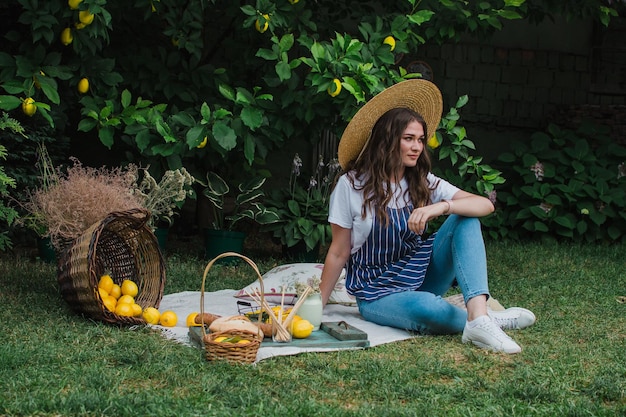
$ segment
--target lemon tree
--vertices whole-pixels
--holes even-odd
[[[270,177],[273,170],[265,165],[268,156],[284,147],[304,147],[317,142],[324,129],[339,133],[362,103],[386,87],[401,80],[421,76],[407,72],[402,56],[417,51],[423,44],[456,42],[463,36],[483,36],[501,29],[510,20],[533,17],[536,21],[555,12],[573,16],[591,16],[608,25],[621,3],[592,0],[573,8],[574,0],[528,6],[525,0],[487,0],[475,3],[459,0],[433,1],[400,0],[361,2],[274,0],[253,0],[245,3],[213,0],[56,0],[44,1],[20,0],[0,4],[0,33],[6,41],[0,48],[0,108],[21,121],[27,132],[34,132],[43,124],[49,125],[52,137],[82,137],[81,144],[93,155],[104,155],[122,163],[135,162],[163,170],[184,167],[197,178],[203,178],[208,171],[218,170],[223,177],[245,176],[257,170]],[[439,151],[450,145],[441,137]]]

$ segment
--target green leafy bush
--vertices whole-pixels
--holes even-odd
[[[504,172],[509,180],[506,190],[499,192],[498,199],[502,204],[499,221],[495,229],[490,232],[494,237],[531,238],[549,238],[558,237],[562,239],[589,242],[613,242],[626,240],[626,147],[616,144],[600,127],[583,123],[577,131],[570,131],[551,124],[545,132],[537,132],[527,141],[514,143],[513,150],[500,156],[499,160],[510,168]]]

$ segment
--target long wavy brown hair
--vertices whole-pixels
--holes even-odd
[[[365,217],[367,207],[374,207],[376,216],[388,226],[389,220],[386,209],[392,197],[391,185],[402,166],[402,160],[400,152],[400,142],[402,135],[409,123],[416,121],[421,124],[424,130],[424,138],[429,138],[429,130],[422,116],[407,108],[395,108],[388,111],[380,117],[374,126],[368,142],[359,158],[351,164],[346,171],[354,170],[353,175],[348,176],[353,186],[357,189],[362,189],[365,196],[361,215]],[[431,169],[431,160],[426,145],[415,166],[405,168],[404,175],[408,184],[408,192],[414,207],[421,207],[427,205],[430,199],[430,189],[428,185],[427,176]],[[363,182],[359,188],[355,184],[356,178]]]

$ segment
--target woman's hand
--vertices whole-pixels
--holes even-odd
[[[444,201],[418,208],[413,210],[408,220],[408,226],[411,231],[420,235],[424,233],[428,221],[447,213],[450,204]]]
[[[488,198],[470,193],[460,189],[453,197],[451,201],[443,201],[415,209],[411,214],[408,220],[408,225],[410,230],[420,235],[424,233],[428,221],[442,215],[456,214],[468,217],[482,217],[492,213],[495,209],[494,205]]]

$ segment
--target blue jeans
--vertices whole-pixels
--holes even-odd
[[[467,320],[467,311],[445,301],[442,297],[450,288],[456,279],[466,302],[475,296],[485,294],[489,296],[487,277],[486,253],[479,219],[450,215],[439,230],[435,238],[431,259],[423,285],[416,291],[407,291],[392,294],[373,301],[356,300],[360,313],[366,320],[382,325],[410,330],[425,334],[452,334],[462,332]]]

